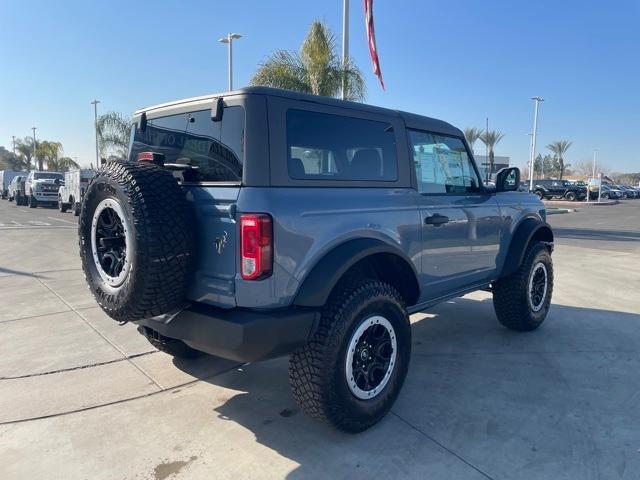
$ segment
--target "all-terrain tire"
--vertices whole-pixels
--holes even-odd
[[[150,343],[154,347],[158,350],[178,358],[192,359],[204,355],[204,352],[192,348],[179,339],[175,339],[163,336],[159,334],[155,331],[147,327],[139,326],[138,330]]]
[[[74,216],[79,216],[81,211],[81,204],[80,202],[77,202],[73,203],[73,212]]]
[[[577,196],[576,193],[572,192],[568,192],[565,196],[565,198],[569,201],[575,201],[577,200]]]
[[[390,410],[403,385],[409,365],[411,350],[411,331],[408,316],[402,298],[396,289],[390,285],[376,280],[348,280],[340,283],[323,309],[318,327],[310,342],[293,353],[290,358],[289,378],[293,396],[302,409],[310,416],[330,424],[340,430],[352,433],[363,431],[375,424]],[[354,334],[360,326],[376,315],[386,318],[394,328],[397,347],[395,363],[386,384],[373,398],[359,399],[351,391],[346,376],[348,348]]]
[[[37,208],[38,204],[37,199],[32,195],[31,194],[28,198],[28,206],[31,208]]]
[[[122,322],[157,316],[181,308],[191,273],[194,253],[193,212],[176,180],[169,171],[150,163],[109,162],[98,171],[87,188],[81,211],[79,226],[79,244],[83,270],[91,291],[102,309],[112,318]],[[92,224],[97,207],[106,201],[117,204],[123,212],[128,226],[130,244],[126,245],[125,254],[130,266],[122,283],[116,286],[110,284],[103,278],[104,270],[98,270],[101,262],[94,262],[92,240]]]
[[[520,266],[512,275],[499,280],[493,284],[493,304],[498,319],[503,326],[516,331],[531,331],[537,329],[544,321],[549,311],[553,289],[553,266],[548,246],[539,242],[530,245]],[[540,264],[544,267],[546,278],[546,284],[544,294],[540,301],[535,301],[531,298],[537,298],[531,293],[532,281],[532,275],[541,273]]]

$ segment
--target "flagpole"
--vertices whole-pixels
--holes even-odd
[[[349,0],[343,0],[343,13],[342,36],[342,60],[343,72],[346,72],[347,68],[349,51]],[[343,75],[341,97],[344,101],[346,96],[347,90],[347,82],[346,75]]]

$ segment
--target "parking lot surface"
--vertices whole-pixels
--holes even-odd
[[[544,327],[523,335],[503,329],[495,319],[490,294],[479,292],[440,305],[427,312],[413,315],[413,352],[407,383],[392,411],[379,425],[360,435],[343,435],[313,421],[300,412],[288,391],[287,358],[243,366],[211,357],[181,362],[154,350],[131,324],[120,326],[101,312],[85,286],[77,254],[76,217],[51,209],[18,207],[3,200],[0,204],[0,429],[0,475],[8,479],[69,479],[330,478],[545,479],[640,479],[640,200],[548,217],[557,237],[554,259],[556,272],[553,305]]]

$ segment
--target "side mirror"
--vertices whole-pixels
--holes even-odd
[[[513,191],[517,191],[519,187],[520,183],[520,172],[519,168],[513,167],[504,168],[499,171],[496,176],[496,192]]]
[[[216,97],[214,101],[211,112],[211,120],[214,122],[218,122],[222,120],[223,114],[223,99],[220,97]]]

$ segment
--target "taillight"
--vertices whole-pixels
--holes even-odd
[[[146,161],[149,162],[153,162],[154,158],[154,153],[152,152],[140,152],[139,154],[138,152],[137,160],[142,162]]]
[[[254,280],[266,277],[271,274],[272,268],[272,252],[273,248],[272,227],[272,221],[270,216],[265,214],[243,214],[240,218],[241,277],[246,280]]]

